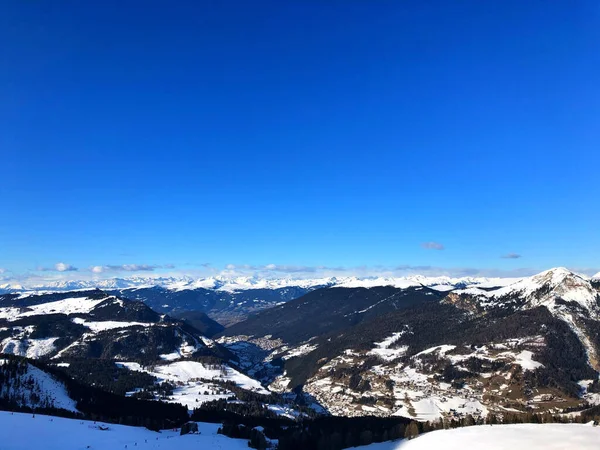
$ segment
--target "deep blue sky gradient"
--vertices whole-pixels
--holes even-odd
[[[63,261],[83,269],[93,265],[128,264],[173,264],[182,269],[208,262],[219,268],[229,263],[345,266],[410,265],[512,269],[523,267],[600,268],[600,5],[594,1],[564,2],[530,1],[354,1],[276,1],[201,1],[3,2],[0,6],[0,211],[0,266],[15,274]],[[422,242],[443,243],[445,251],[425,250]],[[500,258],[511,251],[523,256],[519,259]]]

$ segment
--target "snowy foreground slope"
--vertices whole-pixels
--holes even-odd
[[[172,450],[211,449],[232,450],[248,448],[246,440],[233,439],[217,434],[218,424],[199,423],[200,434],[180,436],[178,431],[163,431],[159,433],[151,431],[145,428],[92,422],[38,415],[33,418],[31,414],[13,413],[0,411],[0,430],[10,430],[10,434],[4,431],[0,445],[1,450],[77,450],[81,449],[100,450],[111,450],[128,448]],[[100,426],[109,428],[103,431]]]
[[[489,426],[485,425],[430,432],[410,441],[403,440],[399,441],[373,444],[363,448],[370,450],[427,450],[432,449],[455,450],[475,449],[496,450],[594,450],[600,449],[600,428],[589,425],[573,424],[515,424],[513,425],[499,425]]]

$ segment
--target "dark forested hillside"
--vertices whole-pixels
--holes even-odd
[[[247,289],[233,292],[220,290],[200,288],[173,290],[158,286],[126,289],[111,292],[130,299],[142,301],[156,311],[174,315],[193,311],[206,313],[209,317],[226,326],[233,324],[245,319],[249,314],[263,310],[299,297],[314,289],[294,286],[270,289]]]
[[[244,321],[228,328],[221,334],[225,336],[246,335],[262,336],[271,335],[275,338],[280,338],[289,344],[296,344],[314,337],[338,330],[342,330],[373,318],[416,305],[438,303],[443,296],[439,292],[423,287],[401,289],[388,286],[371,288],[324,288],[316,290],[287,303],[256,314]]]
[[[216,335],[224,330],[224,326],[209,317],[206,313],[198,311],[184,311],[180,312],[175,312],[171,315],[177,319],[182,320],[200,332],[202,335],[210,337]]]

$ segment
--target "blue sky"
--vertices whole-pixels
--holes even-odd
[[[595,2],[506,1],[416,2],[268,1],[190,2],[122,1],[4,2],[0,5],[0,138],[2,177],[0,184],[0,265],[6,278],[55,274],[81,277],[95,272],[104,276],[140,273],[190,272],[246,265],[248,270],[275,264],[282,274],[320,267],[373,271],[413,267],[445,272],[509,273],[560,266],[597,271],[600,266],[600,171],[600,6]]]

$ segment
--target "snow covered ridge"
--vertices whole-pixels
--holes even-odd
[[[600,320],[600,290],[591,279],[575,273],[565,268],[555,268],[497,289],[485,290],[471,287],[463,290],[457,290],[448,294],[443,301],[474,312],[481,312],[508,308],[515,311],[532,309],[538,307],[544,307],[555,317],[565,322],[577,336],[587,353],[589,365],[595,369],[600,371],[600,365],[598,361],[598,351],[594,343],[593,330],[586,325],[586,320]]]
[[[74,297],[61,300],[28,306],[27,308],[13,307],[4,307],[0,308],[0,319],[6,319],[10,321],[32,316],[50,314],[85,314],[89,313],[97,306],[107,300],[107,298],[95,299],[90,299],[86,297]]]
[[[25,285],[8,283],[0,285],[0,292],[57,292],[96,289],[111,290],[148,288],[157,286],[176,291],[195,289],[204,289],[228,292],[233,292],[256,289],[279,289],[291,287],[309,288],[334,285],[337,278],[299,279],[284,278],[278,279],[271,279],[255,277],[237,277],[233,278],[220,276],[204,278],[185,277],[140,277],[118,278],[98,280],[69,280],[53,281],[42,284],[35,284]]]
[[[520,280],[519,278],[498,278],[470,277],[454,278],[445,276],[435,277],[430,277],[418,275],[403,277],[372,277],[364,278],[350,277],[338,280],[333,287],[356,288],[362,287],[367,288],[389,286],[401,289],[426,286],[435,290],[444,291],[450,291],[459,288],[463,288],[467,286],[476,286],[482,288],[488,288],[504,286]]]
[[[517,281],[496,289],[481,289],[476,286],[454,291],[454,295],[466,295],[479,298],[482,306],[486,308],[502,302],[508,298],[519,298],[525,300],[529,306],[553,306],[557,298],[567,302],[575,302],[589,311],[597,310],[600,293],[593,285],[590,278],[575,273],[565,268],[554,268],[530,277],[521,279]]]
[[[20,298],[4,298],[6,306],[0,307],[0,352],[33,358],[94,357],[96,350],[115,358],[134,358],[140,354],[164,354],[166,359],[173,360],[189,357],[198,352],[215,356],[218,352],[213,341],[193,330],[184,327],[183,323],[158,314],[141,302],[125,300],[99,292],[87,293],[93,297],[84,297],[82,292],[75,297],[69,292]]]

